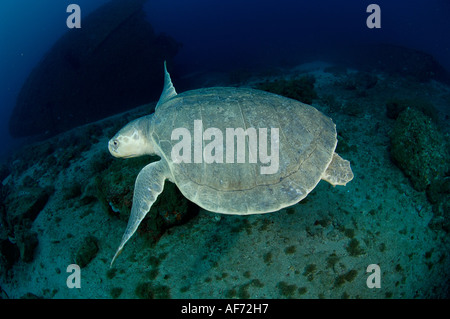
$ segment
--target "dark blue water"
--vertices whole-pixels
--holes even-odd
[[[179,55],[192,63],[202,64],[235,63],[245,64],[261,60],[265,61],[286,58],[304,51],[313,51],[320,52],[328,48],[351,44],[387,42],[423,50],[432,54],[443,64],[450,68],[450,38],[447,34],[450,30],[450,3],[444,0],[424,1],[376,1],[381,9],[381,29],[367,29],[366,20],[369,14],[365,8],[375,1],[334,1],[330,0],[308,1],[283,0],[279,1],[238,0],[222,1],[209,1],[205,0],[187,1],[178,1],[152,1],[147,5],[149,18],[157,30],[167,32],[185,44],[184,51]]]
[[[68,15],[65,8],[74,1],[44,0],[40,1],[24,0],[19,1],[9,0],[2,0],[0,4],[0,108],[1,134],[3,141],[0,153],[1,158],[15,144],[8,131],[8,121],[18,93],[24,82],[31,71],[59,37],[67,31],[66,20]],[[75,2],[81,6],[83,15],[87,14],[99,6],[107,2],[106,0],[80,0]]]
[[[381,7],[381,29],[369,29],[366,25],[366,6],[375,1],[335,1],[331,0],[309,1],[283,0],[274,1],[246,0],[213,1],[209,0],[177,0],[173,1],[156,0],[147,2],[145,9],[156,32],[165,32],[184,44],[177,57],[181,72],[193,72],[201,69],[212,70],[266,64],[279,64],[303,56],[307,57],[328,54],[338,46],[368,43],[394,43],[430,53],[446,68],[450,69],[450,18],[450,2],[443,0],[417,1],[404,0],[392,1],[380,0],[375,2]],[[0,4],[0,110],[2,145],[0,152],[4,154],[14,143],[7,130],[7,124],[19,90],[32,69],[60,36],[68,30],[65,23],[68,15],[66,8],[71,2],[80,5],[84,17],[107,0],[44,0],[40,1],[24,0],[2,0]]]

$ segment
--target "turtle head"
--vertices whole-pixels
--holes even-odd
[[[108,143],[108,148],[110,152],[114,157],[123,158],[129,158],[149,154],[154,154],[154,150],[153,143],[149,137],[151,122],[151,115],[140,118],[129,123],[118,132]]]

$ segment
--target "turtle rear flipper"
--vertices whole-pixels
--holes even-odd
[[[341,158],[337,153],[333,153],[333,157],[331,162],[322,176],[322,179],[328,182],[334,186],[341,185],[345,186],[348,182],[352,180],[354,176],[350,166],[350,162]]]

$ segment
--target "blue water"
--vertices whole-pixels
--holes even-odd
[[[202,68],[235,67],[286,60],[303,52],[321,53],[332,51],[333,47],[348,44],[387,42],[422,50],[431,54],[446,68],[450,69],[450,19],[450,2],[443,0],[419,1],[376,1],[381,9],[381,29],[368,29],[365,24],[367,16],[366,7],[374,1],[348,1],[344,3],[331,0],[309,1],[282,0],[276,1],[246,0],[213,1],[207,0],[180,0],[172,1],[154,0],[147,3],[145,8],[149,19],[157,32],[168,33],[184,45],[176,58],[185,65],[185,72]],[[65,22],[68,15],[66,8],[71,2],[80,5],[84,17],[107,0],[79,0],[75,1],[47,0],[38,1],[26,0],[2,0],[0,6],[0,109],[2,145],[0,152],[4,154],[14,142],[7,131],[7,124],[18,93],[27,76],[51,46],[67,29]]]
[[[1,135],[4,142],[0,151],[0,158],[15,144],[8,131],[8,121],[17,96],[24,82],[31,71],[59,37],[67,31],[66,20],[68,15],[65,8],[74,1],[44,0],[40,1],[24,0],[1,0],[0,5],[0,107]],[[82,16],[86,15],[99,6],[107,2],[106,0],[81,0],[76,2],[82,9]]]
[[[167,32],[185,44],[184,50],[180,55],[192,64],[240,63],[245,64],[259,59],[266,60],[275,60],[307,50],[315,49],[319,52],[325,49],[348,44],[387,42],[427,51],[448,68],[450,67],[450,39],[448,35],[450,24],[448,17],[450,13],[450,3],[444,0],[422,1],[335,1],[331,0],[309,1],[282,0],[278,1],[262,1],[256,0],[242,1],[236,0],[211,2],[206,0],[186,1],[149,1],[147,13],[156,30]],[[381,9],[381,29],[367,29],[366,24],[366,7],[372,3],[377,3]]]

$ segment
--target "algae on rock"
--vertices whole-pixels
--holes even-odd
[[[102,205],[103,209],[108,215],[117,217],[125,221],[129,219],[132,205],[135,180],[141,169],[151,162],[157,160],[157,157],[145,157],[129,159],[125,162],[121,160],[116,160],[107,168],[98,174],[95,179],[95,195]],[[138,231],[150,234],[154,241],[161,236],[166,228],[183,223],[195,215],[198,210],[198,206],[187,200],[173,183],[166,181],[163,191],[152,206],[150,211],[147,215]]]
[[[88,265],[97,254],[98,250],[99,250],[98,245],[98,239],[93,236],[87,236],[83,241],[76,253],[75,259],[75,263],[80,267],[82,268]]]
[[[423,191],[434,181],[444,176],[449,170],[449,158],[448,141],[433,122],[431,118],[425,115],[420,111],[414,108],[408,108],[399,114],[394,127],[391,137],[391,154],[395,162],[410,179],[414,188],[419,191]]]
[[[317,94],[314,88],[314,85],[316,80],[314,76],[310,75],[306,75],[299,78],[295,79],[288,80],[282,79],[269,82],[270,81],[263,82],[258,84],[256,88],[262,90],[284,96],[290,98],[295,99],[299,101],[307,104],[311,104],[313,99],[318,98]]]

